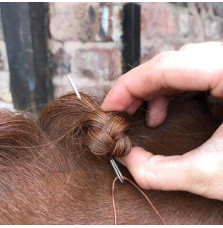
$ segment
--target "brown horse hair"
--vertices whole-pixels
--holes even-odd
[[[220,124],[221,103],[216,106],[212,100],[198,93],[191,93],[185,96],[179,96],[172,100],[169,106],[167,119],[163,125],[155,129],[151,129],[145,126],[145,113],[142,108],[132,116],[125,113],[113,112],[105,112],[100,109],[102,99],[82,92],[80,101],[74,94],[67,94],[46,104],[36,120],[31,114],[0,111],[0,224],[114,224],[113,207],[111,201],[111,187],[115,174],[109,162],[111,157],[122,157],[129,153],[132,147],[138,145],[155,154],[163,154],[167,155],[182,154],[202,144],[210,137]],[[166,224],[223,224],[222,210],[223,206],[221,201],[207,199],[187,192],[166,192],[149,190],[145,192],[159,212]],[[117,182],[116,199],[116,206],[119,224],[160,224],[160,219],[152,208],[148,208],[147,201],[140,196],[137,190],[127,183],[123,185]],[[125,167],[120,167],[124,176],[131,181],[132,179]]]

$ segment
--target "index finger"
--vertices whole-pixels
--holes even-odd
[[[214,95],[218,97],[222,96],[223,81],[221,76],[223,72],[222,62],[220,60],[223,56],[223,47],[215,44],[216,45],[209,45],[208,48],[200,49],[198,51],[194,50],[176,51],[165,52],[156,56],[149,61],[137,67],[120,77],[109,92],[103,103],[102,108],[107,111],[123,111],[130,107],[132,104],[137,103],[141,100],[149,101],[160,95],[171,95],[178,91],[203,91],[210,90]]]

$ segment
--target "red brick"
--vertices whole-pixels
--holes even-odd
[[[142,14],[141,21],[142,19],[141,26],[142,36],[145,38],[151,38],[155,36],[169,37],[173,37],[176,32],[176,26],[177,22],[175,21],[177,20],[174,16],[172,9],[168,3],[142,3]]]
[[[110,41],[120,39],[120,34],[118,38],[114,36],[114,29],[119,35],[121,28],[121,14],[122,4],[118,3],[55,3],[50,3],[50,32],[53,39],[63,41],[81,41],[85,42],[96,41]]]
[[[95,80],[111,80],[118,75],[120,75],[121,71],[120,50],[114,48],[110,49],[101,49],[97,47],[93,48],[87,49],[80,49],[76,50],[74,60],[75,58],[75,62],[72,63],[72,70],[75,70],[75,74],[77,74],[81,77],[83,78],[84,77]]]

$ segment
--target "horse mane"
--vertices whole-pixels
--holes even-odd
[[[175,97],[170,104],[167,119],[160,127],[154,129],[148,128],[145,124],[145,113],[143,105],[133,117],[125,113],[111,112],[105,112],[100,109],[102,99],[86,93],[81,93],[81,100],[71,93],[49,102],[43,109],[36,119],[29,113],[18,112],[0,111],[0,224],[114,224],[114,218],[111,194],[112,182],[116,176],[109,161],[112,157],[120,157],[126,155],[134,145],[138,145],[155,154],[171,155],[184,153],[195,148],[203,143],[210,137],[220,124],[219,117],[219,111],[214,104],[206,95],[199,93],[188,93],[189,95]],[[207,199],[190,193],[176,191],[170,192],[149,190],[144,191],[158,210],[166,224],[223,224],[222,212],[223,206],[221,201]],[[126,182],[125,184],[118,183],[116,187],[116,204],[118,224],[160,224],[160,221],[154,211],[136,189]],[[126,168],[120,165],[121,171],[127,178],[132,179]],[[213,112],[208,110],[210,104],[215,107]]]

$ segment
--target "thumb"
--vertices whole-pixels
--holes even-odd
[[[223,195],[222,193],[223,185],[222,181],[223,177],[223,139],[222,141],[223,133],[223,123],[208,141],[199,147],[183,155],[169,156],[154,155],[139,147],[134,147],[128,155],[122,158],[128,169],[136,181],[142,188],[147,189],[172,190],[178,190],[187,191],[210,198],[223,200]]]
[[[123,158],[125,164],[137,183],[143,188],[146,189],[173,190],[185,190],[188,188],[189,178],[190,180],[189,173],[189,168],[188,164],[185,160],[184,156],[167,156],[155,155],[139,147],[134,147],[128,155]]]

